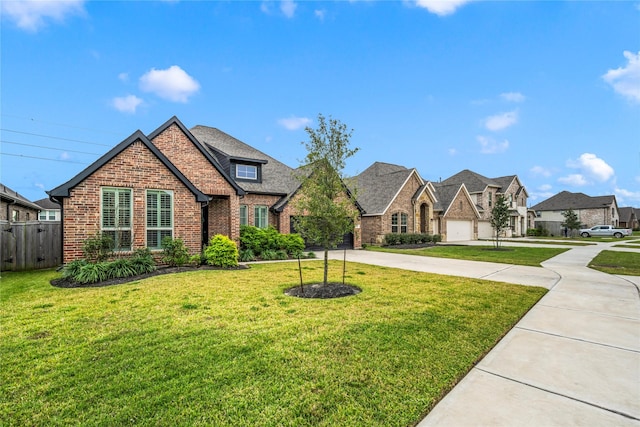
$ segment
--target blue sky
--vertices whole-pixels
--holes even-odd
[[[530,206],[564,190],[596,196],[615,194],[621,206],[640,206],[640,2],[554,1],[356,1],[318,2],[296,1],[157,1],[120,2],[100,1],[1,1],[1,182],[32,200],[46,197],[45,191],[62,184],[138,129],[148,134],[175,114],[188,128],[199,124],[216,127],[295,168],[304,157],[305,126],[315,126],[318,113],[338,119],[354,130],[350,144],[360,151],[348,161],[346,175],[356,175],[377,160],[417,168],[424,179],[438,182],[466,168],[491,178],[516,174],[528,189]]]

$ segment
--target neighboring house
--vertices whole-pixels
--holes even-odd
[[[421,233],[436,234],[433,208],[435,199],[433,187],[422,179],[416,169],[409,169],[402,166],[379,162],[375,162],[360,174],[348,180],[349,185],[354,191],[358,202],[365,212],[362,216],[362,242],[367,243],[381,243],[385,235],[389,233]]]
[[[437,213],[436,221],[438,233],[441,234],[443,242],[448,242],[474,240],[478,240],[479,222],[481,215],[476,206],[474,199],[468,191],[464,183],[448,184],[443,183],[434,184],[437,201],[434,209]]]
[[[15,222],[22,222],[37,221],[40,207],[23,196],[3,184],[0,184],[0,220],[10,223]]]
[[[199,252],[214,234],[224,234],[237,241],[241,223],[262,226],[272,225],[282,232],[290,232],[290,213],[288,201],[296,189],[291,169],[217,129],[197,126],[191,132],[177,118],[173,117],[149,135],[137,131],[69,181],[48,192],[52,200],[61,204],[64,241],[63,263],[82,257],[82,244],[87,238],[99,233],[111,235],[118,251],[129,251],[145,247],[158,251],[163,237],[181,238],[192,253]],[[359,245],[359,238],[354,238],[355,245]]]
[[[635,230],[640,228],[639,219],[640,210],[633,207],[619,207],[619,226],[625,228],[629,228]]]
[[[61,219],[61,208],[60,204],[54,202],[48,198],[44,198],[33,202],[40,207],[40,211],[38,217],[39,221],[44,222],[59,222]]]
[[[477,230],[479,215],[473,201],[464,184],[436,184],[423,180],[416,169],[382,162],[375,162],[359,175],[349,180],[349,184],[354,188],[358,202],[365,211],[362,217],[362,227],[363,243],[381,243],[385,235],[391,233],[421,233],[441,235],[443,241],[447,242],[477,239]]]
[[[551,235],[560,235],[562,228],[561,223],[565,220],[563,213],[571,208],[576,213],[579,220],[585,228],[597,225],[608,225],[619,226],[620,222],[620,215],[615,196],[611,195],[591,197],[583,193],[575,193],[563,191],[529,208],[535,212],[535,227],[546,229]]]
[[[508,202],[510,219],[509,228],[506,233],[507,237],[526,235],[527,225],[527,202],[528,194],[517,175],[513,175],[494,178],[489,178],[469,170],[464,170],[440,182],[440,184],[458,186],[464,184],[473,201],[480,216],[478,221],[477,238],[490,238],[495,234],[490,222],[495,202],[499,196],[503,196]]]

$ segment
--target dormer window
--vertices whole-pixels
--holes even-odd
[[[258,180],[258,167],[254,165],[238,164],[236,167],[236,178],[241,179],[254,180]]]

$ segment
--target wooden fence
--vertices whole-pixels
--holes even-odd
[[[61,222],[41,223],[32,222],[26,223],[9,223],[5,221],[0,221],[0,247],[1,251],[0,258],[0,271],[20,271],[56,267],[61,265],[62,259],[61,247],[62,231]]]

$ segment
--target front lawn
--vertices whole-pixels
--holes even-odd
[[[375,246],[368,246],[367,250],[415,255],[489,262],[504,263],[518,265],[534,266],[539,267],[541,262],[569,250],[564,248],[529,247],[509,246],[502,246],[499,250],[495,250],[492,246],[465,246],[443,245],[434,246],[416,249],[397,249],[392,246],[381,247]]]
[[[49,280],[59,275],[53,271],[2,274],[1,287],[0,425],[168,425],[261,426],[407,426],[415,423],[488,351],[547,290],[543,289],[348,263],[347,281],[364,289],[358,296],[327,300],[300,299],[283,295],[283,290],[298,283],[297,263],[257,264],[246,270],[185,272],[110,287],[65,289],[49,286]],[[315,282],[322,278],[322,262],[303,262],[304,281]],[[331,262],[331,273],[341,276],[342,263]]]
[[[589,263],[589,267],[601,271],[611,274],[624,275],[640,276],[640,253],[633,252],[613,251],[606,250],[601,252]]]

